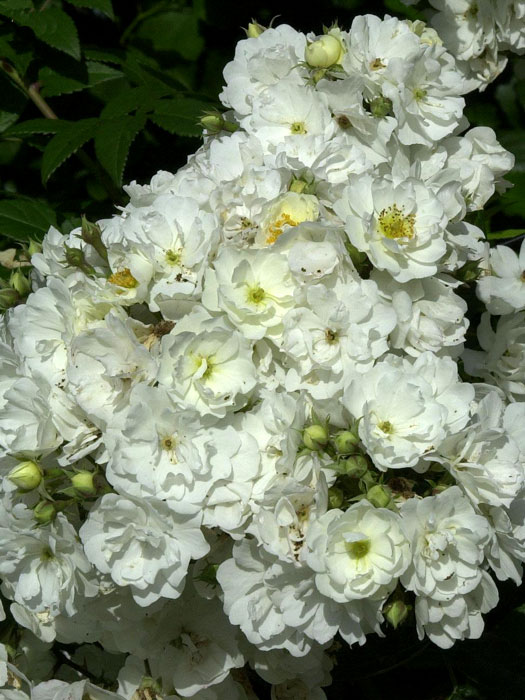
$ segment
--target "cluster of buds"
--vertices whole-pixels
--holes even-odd
[[[52,467],[44,469],[38,462],[31,460],[26,460],[13,467],[6,477],[17,487],[20,493],[27,494],[33,492],[41,498],[33,507],[33,517],[39,525],[46,525],[53,521],[57,513],[73,505],[79,504],[86,500],[95,498],[111,490],[104,476],[96,471],[76,470],[72,473],[59,467]]]
[[[329,490],[329,503],[331,508],[346,508],[353,502],[365,498],[376,507],[397,510],[394,491],[387,485],[383,483],[384,475],[379,473],[373,466],[363,448],[357,432],[357,426],[331,433],[328,423],[315,422],[305,428],[302,435],[304,447],[308,450],[323,453],[335,460],[330,466],[338,475],[336,482]]]

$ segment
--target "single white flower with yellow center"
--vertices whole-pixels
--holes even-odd
[[[352,244],[360,251],[365,252],[376,269],[387,271],[396,281],[403,283],[410,280],[432,276],[438,271],[438,265],[446,250],[444,234],[448,221],[440,200],[417,179],[408,179],[396,186],[383,178],[379,179],[369,175],[351,175],[341,198],[333,204],[335,212],[343,220],[346,232]]]
[[[410,547],[401,527],[401,518],[395,513],[383,508],[374,508],[367,500],[362,500],[344,512],[338,509],[330,510],[311,524],[306,536],[305,560],[316,573],[315,582],[318,589],[322,594],[340,603],[361,599],[377,600],[386,598],[410,563]]]
[[[211,311],[221,311],[226,313],[231,321],[242,333],[246,338],[259,339],[264,336],[279,337],[282,333],[282,320],[287,311],[294,306],[293,295],[296,285],[291,274],[286,253],[270,249],[263,249],[242,251],[227,247],[221,250],[215,261],[215,270],[209,272],[206,278],[203,300],[203,304]]]
[[[268,204],[263,210],[260,229],[255,238],[256,245],[261,247],[274,244],[285,230],[306,221],[317,221],[319,217],[319,200],[313,195],[301,194],[294,192],[287,192]]]

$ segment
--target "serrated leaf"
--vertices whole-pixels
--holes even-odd
[[[11,127],[5,134],[7,136],[21,136],[33,134],[53,134],[57,133],[65,126],[69,125],[68,121],[40,118],[37,119],[27,120]]]
[[[486,235],[489,240],[502,239],[510,239],[525,235],[525,229],[509,229],[495,232],[490,232]]]
[[[56,215],[53,209],[45,203],[35,201],[28,199],[0,200],[0,234],[12,239],[23,241],[33,238],[41,238],[48,230],[51,225],[56,226]]]
[[[98,10],[102,12],[112,19],[114,19],[114,14],[111,0],[68,0],[66,1],[75,6]]]
[[[36,37],[50,46],[80,60],[81,54],[77,31],[74,22],[64,11],[57,7],[52,6],[42,11],[32,12],[4,9],[0,8],[0,13],[10,18],[19,25],[30,28],[34,33]]]
[[[88,141],[94,136],[95,131],[98,120],[95,118],[89,118],[76,122],[72,122],[62,128],[51,140],[47,145],[42,156],[41,171],[42,180],[44,185],[55,170]]]
[[[42,85],[41,94],[45,97],[56,96],[80,91],[104,82],[122,77],[122,72],[104,63],[92,61],[86,61],[85,65],[81,63],[76,71],[70,69],[67,73],[61,70],[57,71],[49,66],[44,66],[39,73],[39,81]]]
[[[99,162],[109,174],[117,186],[121,186],[123,173],[131,144],[145,124],[147,118],[142,115],[132,117],[127,115],[118,119],[101,120],[98,125],[95,137],[95,151]]]
[[[114,118],[126,115],[135,110],[142,112],[152,111],[158,102],[159,98],[172,94],[170,88],[163,88],[149,85],[151,86],[139,86],[125,90],[117,95],[107,103],[101,113],[101,118]]]
[[[199,32],[199,19],[194,13],[169,10],[145,19],[141,24],[136,34],[140,39],[150,41],[155,51],[163,51],[176,52],[186,60],[193,61],[199,57],[204,47],[204,40]]]
[[[151,118],[157,125],[171,133],[177,134],[181,136],[201,136],[202,132],[202,127],[197,123],[204,111],[210,108],[210,104],[193,98],[179,97],[174,99],[159,101]]]
[[[124,62],[125,58],[124,52],[119,50],[112,51],[110,50],[103,50],[96,48],[84,48],[84,56],[88,59],[101,62],[109,63],[113,63],[120,65]]]

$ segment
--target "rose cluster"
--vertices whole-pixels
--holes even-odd
[[[245,666],[274,686],[272,698],[324,699],[338,638],[353,646],[404,622],[442,648],[482,634],[484,614],[498,604],[497,580],[521,581],[525,549],[525,256],[502,246],[490,250],[482,232],[464,218],[508,186],[503,177],[514,163],[490,128],[468,128],[462,95],[470,89],[435,30],[422,23],[357,16],[348,32],[333,25],[320,36],[303,34],[286,25],[266,29],[253,23],[224,71],[223,113],[207,114],[204,144],[177,173],[158,172],[148,185],[128,185],[129,202],[115,217],[62,234],[51,228],[33,259],[33,290],[26,302],[6,312],[1,329],[0,432],[0,589],[21,632],[19,658],[2,657],[5,698],[150,698],[247,699]],[[49,681],[54,641],[77,650],[70,661],[113,678],[106,689],[65,673]],[[478,297],[487,306],[478,330],[479,348],[463,349],[469,322],[464,290],[477,287]]]

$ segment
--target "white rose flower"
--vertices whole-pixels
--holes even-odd
[[[481,580],[477,588],[464,596],[458,595],[447,601],[436,601],[429,597],[417,596],[415,603],[416,622],[419,639],[423,639],[426,634],[431,641],[441,648],[447,649],[453,646],[456,641],[464,639],[476,639],[480,637],[484,628],[482,613],[488,612],[497,605],[499,597],[497,588],[493,580],[486,572],[481,571]]]
[[[381,361],[365,375],[355,377],[346,388],[343,398],[343,404],[354,418],[359,420],[359,436],[377,468],[381,469],[415,467],[425,454],[434,451],[444,438],[448,412],[447,408],[436,400],[432,386],[415,368],[398,366],[393,362]]]
[[[477,289],[477,295],[485,304],[490,314],[494,315],[509,314],[515,311],[525,310],[525,241],[523,241],[518,254],[508,246],[500,245],[490,249],[490,268],[485,275],[478,280]]]
[[[177,512],[183,513],[198,509],[209,487],[208,479],[210,470],[204,450],[206,433],[197,414],[179,410],[162,387],[152,387],[139,383],[132,389],[125,420],[120,428],[110,428],[104,436],[109,455],[106,473],[107,480],[121,493],[137,497],[153,497],[167,501],[170,507]]]
[[[493,330],[488,312],[483,314],[477,330],[477,335],[481,351],[471,350],[466,350],[463,357],[466,371],[473,377],[481,377],[487,382],[501,388],[511,401],[522,401],[525,395],[525,311],[509,315],[501,316],[498,321],[496,330]]]
[[[283,253],[272,248],[246,251],[237,251],[231,248],[223,248],[217,257],[214,264],[215,270],[210,272],[207,276],[203,299],[203,304],[212,311],[219,310],[226,312],[230,320],[243,334],[246,338],[259,339],[267,335],[271,338],[278,337],[282,331],[282,320],[287,311],[293,307],[293,296],[296,286],[291,274],[286,257]]]
[[[397,514],[382,508],[376,508],[363,499],[344,512],[337,509],[331,510],[311,524],[306,536],[305,560],[316,573],[315,578],[316,586],[322,594],[340,603],[362,599],[385,599],[394,587],[397,580],[405,571],[410,561],[410,546],[401,528],[401,520]]]
[[[349,176],[350,184],[345,188],[341,199],[334,204],[334,210],[342,220],[351,243],[359,250],[367,254],[374,267],[386,271],[399,282],[406,282],[412,279],[428,277],[435,274],[440,260],[446,252],[444,233],[447,222],[441,201],[418,180],[410,179],[397,185],[369,175]]]
[[[80,529],[80,534],[87,557],[102,574],[109,574],[118,586],[130,586],[134,600],[141,606],[149,606],[160,598],[178,598],[182,592],[190,559],[203,557],[210,549],[200,529],[201,517],[176,514],[162,501],[154,499],[137,499],[125,498],[115,494],[107,494],[99,500]]]
[[[301,85],[306,72],[298,67],[304,56],[306,37],[288,25],[284,24],[274,28],[267,29],[257,37],[239,41],[236,47],[234,60],[227,64],[224,70],[226,85],[219,97],[224,104],[235,109],[239,114],[243,115],[251,113],[254,98],[268,87],[285,79],[294,81],[297,85]]]
[[[98,588],[95,583],[93,570],[78,542],[76,531],[63,514],[59,513],[51,524],[38,528],[30,510],[19,504],[11,514],[2,513],[0,532],[0,575],[3,581],[2,590],[6,596],[33,612],[47,614],[52,618],[63,612],[72,616],[82,599],[96,595]]]
[[[509,507],[525,484],[524,457],[515,441],[510,437],[501,425],[503,409],[502,399],[494,392],[490,392],[480,402],[477,409],[477,414],[464,430],[445,439],[438,449],[439,455],[435,459],[444,464],[475,505],[481,504]]]
[[[174,400],[181,408],[194,410],[203,416],[209,415],[218,418],[225,416],[227,412],[237,410],[247,403],[250,393],[256,384],[256,372],[252,357],[252,343],[233,328],[224,317],[212,318],[201,307],[192,315],[185,316],[184,322],[179,323],[171,334],[163,337],[158,382],[169,389]]]
[[[440,355],[447,354],[455,357],[461,353],[469,323],[466,316],[467,304],[459,295],[455,294],[450,284],[438,277],[413,280],[402,285],[393,280],[387,273],[373,270],[371,276],[378,286],[380,295],[390,301],[397,316],[397,326],[390,335],[391,345],[415,357],[426,350]]]
[[[427,596],[434,601],[448,601],[459,595],[464,595],[474,590],[481,582],[485,547],[489,540],[489,524],[483,516],[477,514],[467,498],[462,493],[459,487],[453,486],[435,496],[419,499],[414,497],[402,504],[401,509],[403,528],[411,544],[412,562],[401,578],[403,585],[418,595]]]

